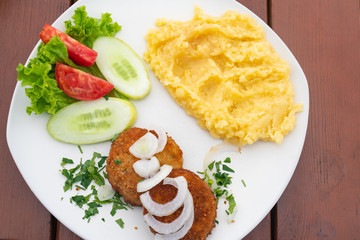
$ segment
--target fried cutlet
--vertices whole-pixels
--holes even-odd
[[[128,203],[134,206],[142,206],[139,196],[142,194],[137,191],[137,185],[143,178],[135,172],[133,166],[134,162],[140,160],[134,156],[129,152],[129,148],[140,138],[149,131],[146,129],[133,127],[120,134],[115,141],[112,142],[106,168],[108,179],[114,190],[123,196],[124,200]],[[174,168],[182,168],[183,162],[183,155],[182,151],[172,138],[168,136],[167,138],[167,142],[163,151],[155,154],[161,166],[165,164],[170,165]],[[149,132],[153,133],[157,138],[157,134],[153,131]]]
[[[204,240],[211,232],[215,225],[217,202],[207,183],[206,183],[197,175],[189,170],[183,169],[173,169],[167,178],[174,178],[180,176],[184,176],[188,183],[188,188],[193,198],[194,208],[194,221],[192,226],[186,235],[181,239],[186,240]],[[172,200],[177,195],[177,189],[170,185],[164,185],[161,183],[149,190],[150,195],[153,201],[162,204],[164,204]],[[173,221],[181,214],[183,207],[180,207],[179,209],[169,216],[161,217],[154,217],[159,221],[166,223],[169,223]],[[144,208],[144,216],[148,211]],[[155,234],[156,232],[150,228],[151,231]]]

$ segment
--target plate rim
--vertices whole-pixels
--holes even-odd
[[[268,26],[263,20],[245,6],[235,0],[228,0],[237,3],[248,12],[251,16],[256,18],[257,22],[263,27],[266,32],[268,38],[268,31],[272,32],[271,36],[276,38],[275,40],[282,44],[282,47],[291,54],[291,56],[301,72],[299,73],[304,77],[305,91],[305,97],[307,100],[307,102],[303,103],[303,107],[302,114],[305,114],[306,121],[302,124],[305,124],[305,132],[301,136],[299,140],[301,146],[298,150],[297,156],[297,160],[294,165],[288,179],[281,192],[279,192],[277,197],[269,211],[258,217],[260,220],[250,229],[246,232],[243,237],[253,230],[268,214],[272,208],[278,201],[283,194],[285,190],[290,182],[293,175],[300,160],[304,145],[308,130],[310,100],[309,95],[309,88],[307,79],[304,72],[302,68],[295,57],[292,52],[279,36],[277,35],[275,31]],[[47,210],[54,216],[58,219],[62,219],[56,212],[51,209],[42,201],[40,199],[33,187],[24,176],[23,169],[19,166],[20,162],[15,159],[15,151],[11,136],[11,124],[10,122],[13,115],[15,99],[19,91],[23,89],[20,82],[17,83],[13,92],[6,124],[6,138],[9,149],[12,157],[17,167],[25,181],[28,186],[35,196]],[[75,9],[80,6],[84,5],[88,2],[91,2],[91,0],[80,0],[72,5],[56,18],[56,19],[52,24],[56,23],[62,16],[67,14]],[[60,222],[72,231],[78,236],[85,237],[80,232],[76,230],[74,226],[70,226],[64,222]],[[40,39],[34,47],[26,61],[25,65],[27,65],[32,55],[33,55],[37,52],[37,48],[41,41]]]

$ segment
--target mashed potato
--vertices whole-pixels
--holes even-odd
[[[294,93],[289,78],[289,65],[283,60],[279,56],[265,38],[265,33],[261,26],[257,24],[256,20],[247,15],[243,15],[233,11],[228,11],[220,17],[206,16],[201,9],[196,6],[193,20],[183,22],[160,19],[156,22],[158,29],[150,29],[146,37],[147,43],[147,51],[143,57],[153,70],[158,78],[178,104],[184,108],[188,114],[193,116],[197,119],[200,126],[208,130],[213,136],[238,145],[250,144],[258,140],[268,140],[281,143],[284,136],[294,128],[296,120],[295,113],[302,110],[302,105],[293,102]]]

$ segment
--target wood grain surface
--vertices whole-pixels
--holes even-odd
[[[306,74],[310,91],[310,116],[307,136],[301,159],[293,177],[288,187],[278,203],[278,219],[277,230],[279,239],[360,239],[360,217],[359,213],[360,203],[360,159],[359,155],[360,143],[359,131],[360,115],[359,107],[360,103],[359,91],[360,87],[360,43],[359,20],[359,0],[329,0],[325,1],[315,0],[290,1],[286,0],[273,0],[271,10],[271,20],[273,28],[293,52]]]
[[[359,111],[360,47],[359,0],[353,0],[301,0],[237,0],[270,25],[289,47],[301,65],[308,80],[310,92],[310,114],[308,130],[303,152],[294,176],[274,209],[245,239],[283,240],[292,239],[359,239],[360,219],[360,159],[359,154],[360,144],[359,129],[360,115]],[[17,76],[15,69],[18,63],[24,63],[38,40],[38,33],[45,23],[51,23],[72,4],[72,0],[18,0],[14,1],[0,0],[0,43],[3,48],[0,54],[0,109],[2,113],[0,120],[0,149],[1,153],[0,164],[0,239],[55,239],[62,240],[69,239],[76,240],[81,239],[59,222],[43,207],[30,190],[19,172],[12,158],[6,143],[6,122],[11,99]]]
[[[0,123],[0,150],[1,154],[0,161],[0,184],[1,188],[0,201],[0,239],[50,239],[53,234],[52,230],[53,222],[50,214],[35,197],[20,174],[10,154],[6,141],[6,130],[7,118],[13,91],[17,82],[16,66],[20,63],[24,63],[32,50],[39,39],[38,34],[41,30],[45,22],[53,22],[70,4],[66,1],[18,0],[14,1],[0,0],[0,44],[1,48],[0,59],[0,110],[1,114]]]

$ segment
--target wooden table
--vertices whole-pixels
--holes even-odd
[[[279,201],[263,221],[248,235],[245,239],[346,239],[360,239],[360,133],[359,129],[360,117],[360,98],[359,94],[360,84],[360,45],[359,0],[240,0],[240,2],[254,12],[272,27],[292,51],[302,67],[307,77],[310,91],[310,115],[307,136],[300,161],[292,179]],[[0,239],[80,239],[52,216],[34,196],[20,174],[10,154],[6,141],[6,131],[7,115],[17,76],[15,69],[18,63],[24,63],[39,38],[37,34],[45,23],[51,23],[74,2],[70,0],[0,0],[0,40],[1,46],[0,63],[0,109],[2,113],[0,120],[0,155]]]

